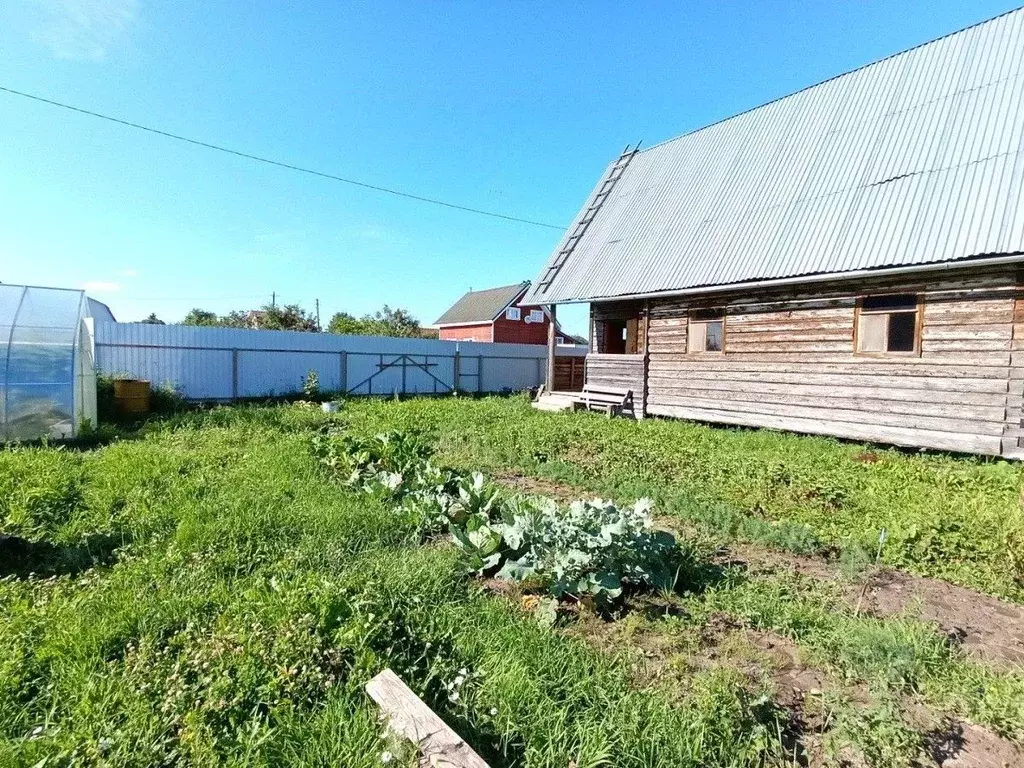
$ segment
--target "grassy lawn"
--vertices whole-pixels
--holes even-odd
[[[884,561],[1020,601],[1020,469],[1003,462],[874,451],[826,440],[650,421],[642,423],[534,413],[521,399],[350,402],[336,417],[296,406],[223,409],[168,418],[95,450],[19,448],[0,451],[0,528],[10,535],[0,565],[0,765],[284,765],[377,766],[393,752],[392,764],[415,764],[383,732],[361,686],[375,673],[390,666],[495,766],[732,766],[856,762],[896,766],[926,759],[931,734],[975,723],[1009,743],[1024,739],[1024,674],[972,658],[931,625],[911,618],[864,616],[842,599],[843,585],[780,570],[755,573],[714,562],[721,542],[741,538],[801,552],[840,552],[854,574],[887,528]],[[391,429],[421,432],[444,464],[487,472],[511,469],[622,498],[652,495],[661,513],[682,519],[698,566],[675,593],[635,595],[604,619],[583,611],[563,611],[554,628],[540,624],[519,587],[500,589],[469,574],[458,551],[442,537],[428,538],[414,509],[346,487],[313,453],[314,435],[327,423],[364,435]],[[784,681],[797,671],[814,683],[805,691]]]

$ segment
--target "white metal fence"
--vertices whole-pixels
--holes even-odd
[[[300,391],[307,371],[316,370],[321,390],[373,395],[443,393],[457,389],[468,392],[496,392],[534,388],[544,381],[546,348],[540,345],[453,342],[424,339],[334,335],[330,334],[87,321],[93,341],[95,363],[99,373],[150,380],[156,386],[170,384],[192,400],[221,400],[280,395]],[[559,355],[584,356],[585,348],[559,348]]]

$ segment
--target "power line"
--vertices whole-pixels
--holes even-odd
[[[39,96],[0,85],[0,91],[49,105],[182,142],[266,164],[351,185],[456,210],[529,225],[564,231],[565,227],[466,206],[399,190],[356,180],[236,150],[220,145],[184,136]]]
[[[238,296],[227,296],[217,297],[213,296],[201,297],[146,297],[124,296],[110,297],[130,301],[227,301],[259,299],[267,297],[265,293],[260,295]]]

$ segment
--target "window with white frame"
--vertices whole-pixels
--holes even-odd
[[[689,353],[713,352],[720,353],[724,351],[725,323],[724,312],[720,309],[691,310],[688,321],[687,349]]]
[[[505,314],[507,320],[514,321],[519,321],[521,318],[521,311],[519,307],[508,307]]]
[[[866,354],[902,354],[909,355],[920,354],[920,300],[916,294],[901,294],[864,297],[859,300],[857,309],[856,352]]]
[[[532,323],[536,323],[543,322],[544,318],[544,314],[542,310],[538,309],[534,309],[529,312],[528,321]]]

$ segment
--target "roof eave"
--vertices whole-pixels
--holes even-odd
[[[620,301],[730,292],[731,291],[778,287],[844,280],[950,270],[1024,263],[1024,253],[1017,252],[998,256],[976,257],[944,262],[815,274],[801,276],[737,282],[727,284],[637,293],[550,300],[539,300],[535,303],[549,305]]]

